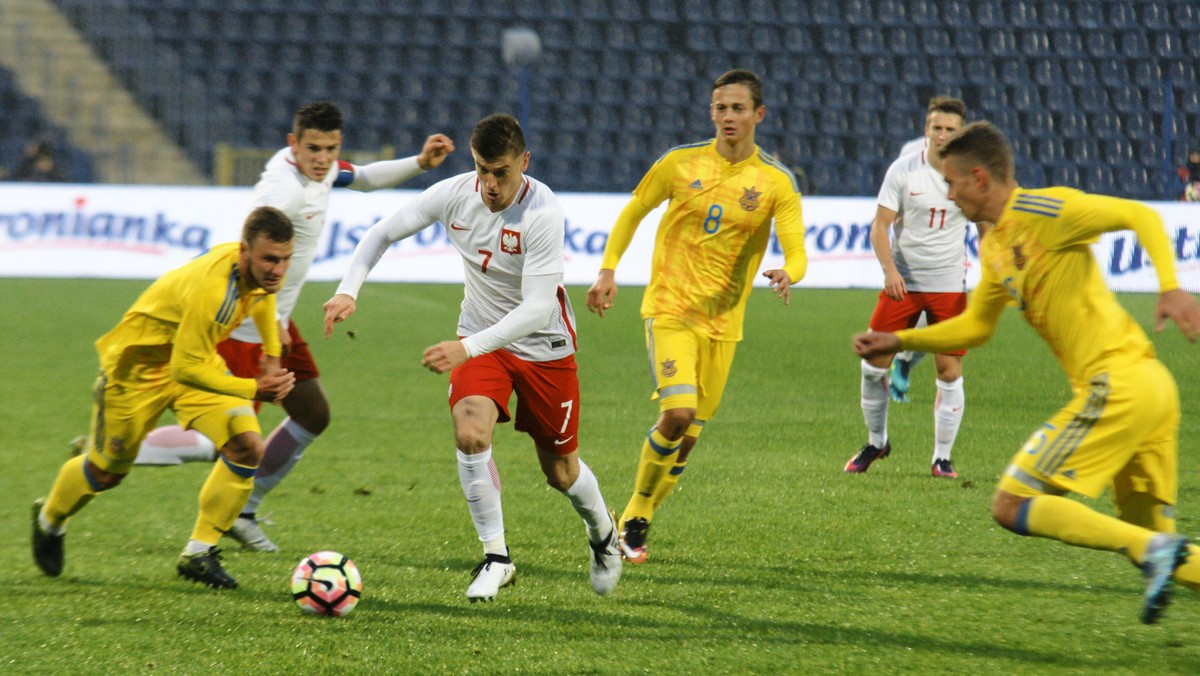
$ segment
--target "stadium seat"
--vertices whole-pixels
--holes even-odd
[[[783,35],[784,49],[795,54],[801,54],[809,57],[815,49],[815,43],[809,28],[805,26],[789,25],[784,28]]]
[[[1045,30],[1034,28],[1029,28],[1021,31],[1018,37],[1020,52],[1026,56],[1036,59],[1035,63],[1044,60],[1052,55],[1049,35]]]
[[[1134,84],[1124,84],[1111,87],[1113,108],[1118,112],[1126,115],[1139,112],[1145,110],[1145,103],[1138,88]]]
[[[932,83],[932,76],[930,68],[930,60],[920,56],[906,56],[901,58],[898,67],[901,81],[908,84],[916,86],[928,85]]]
[[[1060,29],[1052,32],[1050,38],[1050,42],[1055,54],[1060,57],[1070,58],[1083,56],[1086,54],[1083,47],[1083,43],[1080,34],[1077,30],[1069,29]]]
[[[890,0],[877,0],[873,2],[862,0],[839,0],[839,9],[846,23],[854,27],[883,23],[882,17],[888,17],[890,22],[893,12],[897,11],[894,2]],[[873,16],[873,8],[874,4],[879,4],[880,21],[876,21]],[[903,8],[901,7],[899,11],[903,17]],[[727,3],[734,7],[736,3]]]
[[[1091,115],[1090,133],[1098,139],[1107,140],[1118,137],[1122,134],[1120,121],[1116,114],[1109,111],[1097,111]]]
[[[973,27],[977,26],[974,18],[972,17],[970,9],[971,3],[966,0],[947,0],[939,4],[943,19],[946,24],[951,30],[966,27]]]
[[[1127,59],[1135,62],[1148,59],[1150,57],[1151,51],[1145,32],[1141,30],[1126,30],[1119,34],[1120,53]]]
[[[894,57],[881,55],[875,55],[867,59],[865,67],[865,74],[867,81],[877,85],[887,85],[892,84],[898,81]]]
[[[1018,110],[1023,111],[1019,114],[1022,121],[1021,129],[1024,133],[1029,133],[1035,136],[1053,134],[1054,124],[1052,115],[1039,105],[1028,107],[1017,106]]]
[[[937,3],[918,2],[909,4],[907,15],[910,22],[915,25],[922,28],[940,27],[942,23],[937,11]]]
[[[1067,82],[1072,85],[1078,87],[1095,87],[1098,80],[1092,61],[1085,58],[1072,58],[1064,61],[1064,68]]]
[[[991,29],[1008,29],[1009,24],[1004,9],[1004,5],[998,0],[974,0],[971,5],[976,25]]]
[[[1124,115],[1122,122],[1127,137],[1135,143],[1144,143],[1152,139],[1157,139],[1158,135],[1154,128],[1154,122],[1152,118],[1152,113],[1141,113],[1135,112]]]
[[[1044,164],[1030,161],[1028,162],[1018,162],[1016,169],[1016,174],[1019,185],[1030,188],[1036,188],[1048,186],[1045,176]]]
[[[1071,140],[1066,145],[1066,150],[1067,156],[1081,163],[1099,162],[1103,160],[1099,148],[1098,143],[1095,139],[1088,137],[1080,137]]]
[[[1176,59],[1193,58],[1194,55],[1185,55],[1184,44],[1178,34],[1173,31],[1167,30],[1154,33],[1153,42],[1153,48],[1155,56],[1161,59]]]
[[[1015,33],[1009,29],[998,28],[986,31],[987,39],[986,52],[994,57],[1003,58],[1018,56],[1019,52]]]
[[[1021,28],[1031,28],[1046,25],[1039,18],[1038,7],[1031,2],[1027,2],[1023,0],[1016,0],[1008,4],[1008,21],[1010,25]]]
[[[776,24],[778,20],[775,4],[773,0],[751,0],[749,4],[749,17],[751,21],[755,23]]]
[[[964,71],[968,83],[976,85],[987,84],[994,84],[998,79],[996,67],[996,60],[985,56],[968,57],[959,58],[963,65]]]
[[[1097,70],[1100,83],[1110,88],[1128,83],[1130,78],[1124,60],[1120,58],[1103,58],[1097,60]]]
[[[1072,139],[1081,137],[1088,133],[1088,115],[1080,111],[1065,111],[1057,115],[1057,122],[1055,128],[1060,136],[1065,139]]]
[[[1065,3],[1055,2],[1042,2],[1037,5],[1040,22],[1033,25],[1051,29],[1068,28],[1073,26],[1071,17]]]
[[[1107,0],[1104,4],[1107,25],[1115,29],[1121,30],[1128,29],[1135,29],[1140,30],[1141,26],[1138,21],[1132,4],[1121,0]]]
[[[853,44],[849,27],[841,24],[835,24],[822,26],[819,31],[821,43],[828,54],[832,57],[836,57],[842,55],[852,55],[848,47]]]
[[[1102,13],[1101,2],[1089,1],[1073,4],[1075,19],[1075,24],[1079,27],[1085,29],[1102,29],[1105,25],[1105,19]]]
[[[1138,197],[1145,200],[1147,197],[1156,198],[1162,197],[1150,186],[1149,172],[1144,167],[1132,162],[1114,164],[1113,174],[1114,192],[1117,196]]]
[[[920,33],[922,38],[916,42],[924,53],[933,57],[954,57],[959,53],[952,43],[948,32],[944,31],[924,31]]]
[[[1020,111],[1027,111],[1031,114],[1041,112],[1042,104],[1040,92],[1038,87],[1027,81],[1023,83],[1009,85],[1008,90],[1008,95],[1010,104]]]
[[[1076,164],[1072,161],[1060,161],[1062,162],[1048,163],[1049,171],[1048,180],[1051,185],[1059,186],[1080,188],[1082,184],[1079,170]]]
[[[1030,82],[1031,78],[1028,61],[1024,59],[1005,59],[1000,61],[1000,79],[1003,84],[1010,85],[1026,84]]]
[[[1063,161],[1066,156],[1066,152],[1063,142],[1059,139],[1052,136],[1046,136],[1035,140],[1031,146],[1037,150],[1037,159],[1043,162],[1051,163]]]
[[[904,0],[874,0],[875,7],[873,12],[875,21],[887,27],[906,25],[911,25],[907,15],[910,10],[911,3]]]
[[[1075,93],[1075,102],[1079,104],[1079,108],[1089,114],[1104,113],[1112,109],[1112,105],[1109,101],[1109,95],[1104,89],[1094,85],[1090,86],[1084,85],[1077,89]]]
[[[1164,2],[1147,2],[1138,8],[1138,20],[1143,26],[1152,30],[1162,30],[1168,28],[1174,28],[1177,21],[1180,28],[1188,28],[1177,11],[1173,19]],[[1176,5],[1186,7],[1191,4],[1187,2],[1177,2]]]
[[[676,4],[673,0],[646,0],[647,4],[647,14],[651,19],[662,22],[673,22],[678,20],[679,16],[677,11]]]
[[[1178,2],[1170,4],[1173,21],[1164,22],[1163,27],[1168,27],[1172,24],[1180,30],[1194,33],[1200,30],[1200,8],[1195,3],[1187,2]]]
[[[1081,188],[1089,192],[1110,195],[1119,194],[1114,185],[1114,177],[1110,167],[1102,163],[1094,162],[1083,165],[1082,180]]]
[[[1107,29],[1086,31],[1084,40],[1089,54],[1094,57],[1101,58],[1115,56],[1117,51],[1113,34]]]
[[[1033,68],[1032,79],[1035,84],[1045,87],[1059,87],[1065,82],[1065,78],[1060,61],[1048,59],[1038,59],[1033,64]]]

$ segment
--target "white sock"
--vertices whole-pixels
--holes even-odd
[[[598,482],[594,474],[584,462],[579,460],[579,474],[572,486],[563,493],[583,519],[591,542],[601,542],[610,536],[612,527],[605,503],[598,486]]]
[[[192,462],[210,462],[216,459],[216,448],[212,441],[196,430],[185,430],[176,424],[157,428],[151,431],[141,445],[135,463],[139,465],[176,465]]]
[[[317,438],[289,417],[280,423],[267,439],[262,461],[256,471],[253,491],[242,511],[245,514],[255,514],[263,498],[280,483],[301,459],[306,448]]]
[[[947,383],[940,380],[936,381],[938,392],[934,407],[935,435],[935,444],[933,460],[946,459],[950,458],[952,447],[962,420],[965,403],[965,397],[963,385],[963,378],[959,377],[954,381]]]
[[[49,535],[60,535],[65,533],[66,527],[65,529],[66,523],[61,524],[56,526],[48,520],[44,513],[44,507],[43,510],[39,512],[38,519],[39,526],[42,532]]]
[[[497,469],[492,459],[492,450],[489,448],[482,453],[470,455],[457,451],[460,482],[469,510],[480,540],[485,546],[485,553],[507,555],[507,548],[505,543],[501,496],[501,485]]]
[[[183,551],[183,555],[191,555],[200,554],[205,552],[215,545],[214,543],[207,543],[196,540],[189,540],[186,545]]]
[[[888,370],[874,366],[863,360],[861,366],[862,377],[861,382],[861,406],[868,433],[868,444],[882,449],[887,442],[887,421],[889,397],[888,389],[884,381]]]

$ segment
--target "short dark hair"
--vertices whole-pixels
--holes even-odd
[[[959,115],[965,122],[967,110],[964,102],[960,99],[948,96],[936,96],[930,99],[927,109],[927,115],[935,112],[939,112]]]
[[[294,228],[289,218],[276,208],[268,206],[260,206],[251,211],[244,223],[242,237],[243,242],[248,246],[252,246],[258,237],[262,236],[273,242],[282,243],[290,242],[294,237]]]
[[[988,121],[977,121],[964,126],[949,138],[938,152],[944,160],[952,155],[961,156],[974,165],[982,166],[994,177],[1002,181],[1012,180],[1014,173],[1014,159],[1011,146],[1002,132]]]
[[[470,141],[470,146],[484,161],[491,162],[505,157],[524,153],[526,149],[525,138],[521,127],[516,118],[509,114],[497,113],[484,118],[475,126]]]
[[[332,102],[327,100],[307,103],[298,110],[294,117],[293,124],[293,133],[298,140],[306,129],[313,129],[324,132],[341,131],[343,123],[343,116],[339,108]]]
[[[733,69],[723,74],[714,81],[713,90],[729,85],[741,84],[749,88],[754,108],[757,109],[763,106],[763,99],[762,82],[754,72],[744,69]]]

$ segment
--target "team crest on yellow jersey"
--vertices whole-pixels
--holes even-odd
[[[747,211],[753,211],[757,209],[759,205],[758,200],[762,193],[761,191],[755,191],[754,186],[747,188],[743,188],[743,194],[739,201],[740,206]]]
[[[661,373],[663,377],[668,378],[672,377],[677,374],[676,360],[668,359],[661,362]]]

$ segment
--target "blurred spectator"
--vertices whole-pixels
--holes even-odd
[[[1200,149],[1193,149],[1189,153],[1186,165],[1178,167],[1178,172],[1183,185],[1182,200],[1192,202],[1200,202]]]
[[[27,145],[20,163],[7,179],[14,181],[41,182],[64,182],[68,180],[59,165],[52,145],[47,140],[34,140]]]

